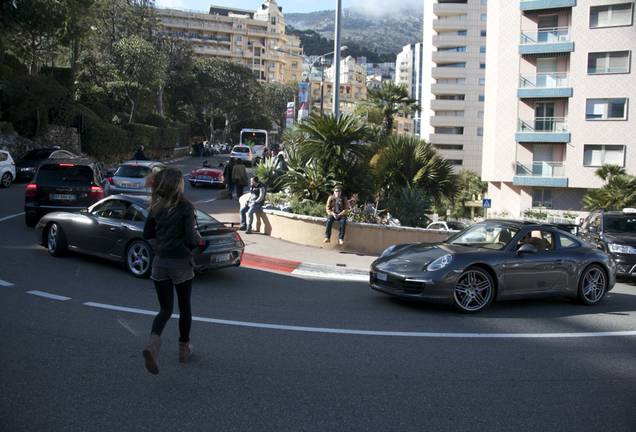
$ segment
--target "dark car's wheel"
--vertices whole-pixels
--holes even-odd
[[[493,280],[488,272],[481,268],[477,267],[468,267],[460,276],[457,281],[454,292],[454,307],[459,311],[463,313],[477,313],[489,306],[494,298],[495,292],[495,288]]]
[[[63,230],[60,225],[54,223],[50,225],[48,230],[47,241],[47,247],[49,252],[52,256],[57,257],[62,256],[66,252],[67,248],[67,242],[65,234]]]
[[[607,292],[608,280],[604,270],[599,265],[593,264],[586,268],[583,272],[579,281],[578,296],[580,302],[586,305],[595,305],[599,303]]]
[[[6,188],[10,187],[13,181],[13,178],[10,172],[6,172],[2,177],[0,184],[1,187]]]
[[[40,218],[38,216],[32,217],[34,216],[29,216],[25,214],[25,222],[28,228],[29,227],[35,227],[37,224]]]
[[[136,277],[141,278],[145,278],[149,276],[151,272],[152,256],[152,251],[150,246],[144,241],[140,240],[136,240],[130,244],[126,252],[126,261],[125,261],[127,269]]]

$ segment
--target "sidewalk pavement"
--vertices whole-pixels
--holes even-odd
[[[375,260],[377,256],[318,248],[294,243],[258,233],[247,234],[243,231],[238,231],[246,246],[244,259],[241,265],[294,274],[328,278],[366,281],[369,277],[370,264]],[[220,189],[210,189],[211,194],[210,201],[200,201],[194,203],[199,209],[211,215],[221,222],[230,224],[240,225],[239,202],[235,199],[231,200],[227,199],[217,200],[215,195]]]

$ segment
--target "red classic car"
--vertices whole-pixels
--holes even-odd
[[[220,185],[224,184],[223,174],[224,166],[221,162],[218,166],[210,166],[207,161],[204,161],[202,167],[192,170],[189,175],[189,181],[191,186],[194,187],[198,184]]]

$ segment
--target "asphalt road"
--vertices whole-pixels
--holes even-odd
[[[22,213],[24,184],[0,190],[0,339],[0,431],[538,431],[636,431],[636,283],[623,280],[598,307],[584,307],[566,300],[538,300],[495,303],[481,315],[460,315],[446,307],[395,300],[369,289],[366,283],[301,277],[241,267],[196,276],[192,301],[195,318],[191,338],[197,353],[186,363],[177,363],[177,321],[171,320],[165,330],[159,359],[160,375],[147,373],[141,353],[157,306],[152,281],[134,279],[120,265],[78,255],[54,258],[35,242],[33,229],[25,226]],[[213,198],[211,190],[185,187],[194,202]],[[177,161],[186,172],[199,160]]]

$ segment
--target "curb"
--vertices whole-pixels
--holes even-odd
[[[336,266],[314,264],[268,257],[249,253],[244,253],[241,265],[246,267],[286,273],[301,276],[307,276],[331,279],[339,279],[361,281],[369,281],[369,270],[365,269]]]

